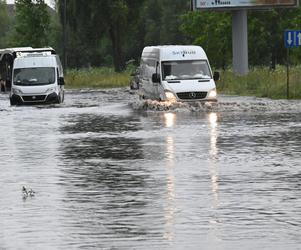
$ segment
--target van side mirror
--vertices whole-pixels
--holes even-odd
[[[65,85],[64,78],[63,77],[59,77],[58,81],[58,85]]]
[[[152,82],[155,83],[160,83],[160,74],[155,73],[153,74],[152,75]]]
[[[215,71],[213,75],[214,82],[215,81],[216,81],[220,80],[220,76],[219,72]]]

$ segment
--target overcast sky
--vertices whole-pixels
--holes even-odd
[[[52,7],[56,6],[55,5],[55,0],[45,0],[46,3]],[[14,0],[6,0],[7,3],[10,4],[14,3]]]

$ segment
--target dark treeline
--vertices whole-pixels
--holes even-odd
[[[42,0],[36,0],[35,4],[30,0],[16,0],[15,16],[11,18],[7,11],[4,0],[0,0],[0,47],[23,46],[53,46],[61,55],[65,42],[67,64],[69,68],[112,66],[118,71],[124,70],[128,62],[133,60],[137,64],[143,47],[148,45],[171,44],[196,44],[202,46],[206,51],[214,68],[227,68],[232,66],[232,47],[231,12],[215,12],[211,11],[199,12],[190,12],[190,0],[56,0],[56,11],[51,11]],[[283,35],[285,29],[301,29],[301,8],[293,9],[271,9],[267,11],[248,11],[249,61],[250,66],[267,66],[273,68],[278,64],[285,64],[287,51],[284,47],[284,40]],[[299,64],[301,60],[301,49],[292,49],[290,53],[291,63]],[[66,13],[66,24],[63,30],[64,14]],[[62,31],[66,31],[65,40]]]
[[[190,2],[185,0],[102,0],[68,0],[66,8],[67,39],[68,45],[68,65],[72,67],[81,66],[92,66],[107,65],[114,64],[116,72],[124,69],[126,62],[131,59],[138,59],[144,46],[149,45],[165,44],[188,43],[185,34],[180,30],[181,24],[181,16],[189,10]],[[58,7],[62,21],[64,14],[64,0],[58,1]]]

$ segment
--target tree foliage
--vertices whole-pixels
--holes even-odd
[[[274,69],[277,64],[285,64],[287,60],[286,55],[287,51],[284,47],[284,41],[283,34],[286,29],[300,29],[301,25],[301,7],[293,9],[272,9],[264,11],[260,11],[256,10],[248,12],[248,30],[249,64],[252,66],[268,66]],[[181,28],[184,33],[189,36],[192,43],[203,46],[207,52],[210,59],[214,66],[220,68],[231,66],[232,60],[232,16],[231,12],[189,12],[183,15]],[[296,63],[300,62],[301,58],[300,49],[295,49],[290,51],[291,55],[291,62]]]
[[[223,68],[227,67],[231,63],[232,45],[231,38],[232,34],[231,29],[231,17],[228,13],[206,12],[189,12],[182,16],[182,21],[181,30],[189,36],[191,43],[202,46],[207,53],[212,65],[216,67]]]
[[[56,0],[57,15],[59,19],[50,19],[44,0],[16,0],[16,16],[14,22],[10,22],[4,4],[4,0],[0,0],[0,31],[3,35],[0,39],[0,46],[27,46],[40,47],[49,45],[54,47],[61,54],[64,47],[67,48],[67,65],[71,68],[102,66],[114,66],[116,71],[120,71],[127,67],[127,63],[134,59],[137,65],[144,46],[166,44],[194,44],[202,46],[207,53],[211,64],[217,68],[226,68],[232,66],[232,12],[210,11],[194,12],[190,11],[190,1],[186,0],[62,0]],[[275,68],[277,64],[285,64],[287,51],[284,47],[283,35],[285,29],[301,29],[301,7],[291,9],[270,9],[266,11],[248,10],[248,32],[249,62],[251,66],[263,65]],[[290,62],[296,64],[301,62],[301,48],[290,49]],[[66,33],[66,45],[63,44],[63,29]],[[13,27],[13,35],[9,36],[11,27]],[[66,25],[64,30],[64,17],[66,17]]]
[[[178,28],[180,15],[186,11],[184,6],[188,5],[186,0],[178,0],[174,1],[168,0],[161,1],[155,0],[91,0],[88,2],[81,0],[70,0],[66,2],[66,12],[68,39],[68,65],[72,67],[85,66],[99,66],[109,61],[113,62],[116,72],[124,69],[127,61],[132,58],[137,59],[140,55],[142,50],[145,45],[165,43],[166,44],[177,43],[181,43],[183,35]],[[59,0],[58,4],[61,20],[64,21],[64,5],[65,1]],[[173,8],[170,11],[165,13],[166,3]],[[171,18],[176,20],[167,22]],[[176,12],[176,8],[181,9]],[[111,59],[107,57],[110,55]]]
[[[6,46],[7,38],[6,40],[6,35],[8,34],[10,26],[10,19],[7,12],[6,4],[4,0],[0,0],[0,35],[1,33],[0,40],[0,48]]]
[[[15,0],[16,10],[16,15],[15,20],[14,31],[11,43],[13,46],[22,47],[20,46],[43,47],[49,45],[50,19],[49,13],[47,11],[47,6],[43,0],[35,0],[35,3],[31,0]]]

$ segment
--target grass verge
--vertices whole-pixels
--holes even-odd
[[[217,83],[218,89],[220,93],[240,95],[249,95],[260,97],[266,97],[274,99],[283,99],[287,98],[287,71],[285,66],[277,66],[276,70],[271,70],[266,67],[258,67],[251,69],[247,75],[241,76],[235,75],[232,70],[221,71],[221,80]],[[294,66],[289,69],[289,97],[292,99],[301,99],[301,66]]]
[[[218,92],[226,94],[243,95],[262,97],[266,97],[274,99],[285,99],[287,96],[287,72],[285,66],[278,66],[274,71],[266,67],[258,67],[251,69],[247,75],[241,76],[235,75],[232,69],[221,71],[221,80],[217,82]],[[130,70],[125,71],[118,73],[115,72],[113,68],[102,67],[102,68],[81,69],[77,70],[76,69],[68,70],[65,77],[66,83],[66,88],[105,88],[128,87],[131,79]],[[291,99],[301,99],[301,66],[295,66],[290,68],[289,77],[289,95]]]
[[[80,69],[76,69],[68,70],[65,77],[66,84],[66,88],[76,89],[81,88],[105,88],[124,87],[129,86],[130,78],[131,80],[130,72],[126,71],[117,73],[113,70],[115,69],[102,67],[103,68]]]

